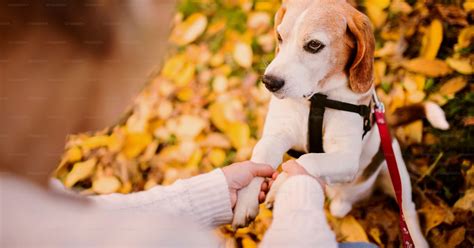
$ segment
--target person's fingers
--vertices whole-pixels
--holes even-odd
[[[272,174],[272,180],[276,180],[277,177],[279,173],[276,171]]]
[[[259,195],[258,199],[259,197],[259,203],[261,203],[265,201],[266,195],[264,192],[260,192]]]
[[[261,191],[266,192],[268,191],[268,185],[267,181],[264,181],[261,186]]]
[[[275,170],[269,165],[261,164],[255,164],[249,168],[253,176],[258,177],[269,177],[273,174]]]
[[[268,188],[271,188],[274,181],[275,180],[270,180],[268,184]]]

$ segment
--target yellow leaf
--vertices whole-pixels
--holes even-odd
[[[252,49],[249,44],[242,42],[237,42],[234,47],[233,56],[233,57],[237,64],[245,68],[247,68],[251,67],[252,63],[253,55]]]
[[[241,122],[234,122],[229,125],[229,127],[226,131],[226,133],[230,140],[233,147],[237,149],[239,149],[247,145],[250,139],[250,129],[248,125],[248,124]]]
[[[384,25],[388,15],[387,14],[385,11],[375,4],[367,2],[366,5],[367,14],[369,18],[373,24],[376,28],[379,28]]]
[[[363,228],[360,224],[353,216],[349,215],[348,215],[341,220],[340,227],[340,231],[343,236],[344,236],[344,241],[349,242],[358,242],[356,241],[364,242],[368,242],[368,238],[366,233]]]
[[[459,77],[452,78],[442,85],[439,91],[439,93],[443,95],[447,95],[454,94],[463,89],[467,84],[467,80],[463,77],[459,76]]]
[[[132,184],[130,183],[132,182],[125,182],[125,184],[124,182],[118,192],[122,194],[127,194],[131,192],[133,188]]]
[[[116,192],[120,189],[121,185],[120,181],[114,176],[105,176],[97,178],[93,181],[92,185],[92,189],[95,193],[102,194],[108,194]]]
[[[82,157],[82,152],[80,148],[76,146],[74,146],[72,147],[66,151],[65,159],[67,163],[73,163],[79,161]]]
[[[186,166],[189,167],[197,167],[201,161],[202,159],[203,153],[201,149],[197,148],[192,154]]]
[[[439,93],[432,93],[434,94],[430,94],[429,99],[434,102],[441,106],[445,105],[448,101],[448,100],[452,99],[453,96],[452,95],[446,96],[448,95],[443,95]]]
[[[243,248],[257,248],[257,243],[254,241],[249,237],[244,237],[242,240],[242,244]]]
[[[457,200],[455,204],[454,203],[454,208],[461,209],[468,211],[473,211],[474,209],[474,189],[468,189],[464,194],[464,196]]]
[[[452,212],[448,207],[443,205],[439,206],[434,204],[430,201],[429,200],[425,200],[423,201],[422,202],[422,207],[419,211],[424,215],[425,219],[425,234],[428,234],[430,230],[439,225],[443,223],[451,224],[454,220],[454,216]]]
[[[429,27],[423,37],[422,41],[422,45],[420,53],[420,57],[422,57],[426,59],[435,59],[441,44],[443,36],[443,29],[442,24],[439,20],[435,19],[431,22],[431,23]]]
[[[137,157],[147,146],[149,144],[152,142],[152,136],[148,133],[137,133],[133,132],[135,133],[127,133],[126,137],[126,141],[124,146],[123,149],[123,154],[129,159]]]
[[[207,18],[204,14],[200,13],[195,13],[190,16],[183,22],[178,24],[173,30],[170,37],[170,41],[180,46],[188,44],[192,42],[198,38],[205,30],[207,25]]]
[[[65,186],[69,188],[73,186],[79,181],[80,181],[89,177],[92,175],[95,168],[97,161],[95,157],[84,162],[79,162],[74,164],[71,171],[69,173],[66,177],[64,182]]]
[[[376,60],[374,64],[374,75],[375,73],[374,82],[377,86],[378,85],[382,82],[382,78],[383,78],[386,72],[387,65],[384,61],[380,60]]]
[[[469,47],[471,43],[474,38],[474,26],[469,26],[461,30],[458,36],[458,41],[454,48],[457,51],[464,48]],[[474,6],[474,2],[472,2],[473,4]]]
[[[230,123],[238,120],[238,116],[243,108],[242,104],[239,100],[235,99],[228,99],[230,100],[214,102],[209,108],[211,122],[221,131],[225,131],[228,127]]]
[[[93,136],[86,139],[81,143],[81,146],[86,149],[94,149],[100,147],[108,146],[110,141],[110,137],[106,135],[95,135],[97,136]]]
[[[226,158],[226,154],[224,150],[219,148],[214,148],[209,152],[208,157],[212,165],[216,167],[221,167],[224,162]]]
[[[416,91],[410,92],[408,94],[407,99],[408,103],[413,103],[411,104],[419,103],[423,101],[426,95],[425,92],[417,90]]]
[[[420,119],[403,127],[404,132],[405,136],[405,141],[407,144],[411,144],[415,143],[417,144],[421,143],[422,139],[423,131],[423,123]]]
[[[176,95],[176,97],[181,101],[185,102],[190,101],[194,94],[194,91],[190,88],[182,88]]]
[[[464,8],[466,12],[470,12],[470,11],[474,10],[474,1],[469,1],[469,0],[465,2],[464,1],[463,8]]]
[[[398,84],[395,84],[391,91],[389,95],[390,98],[391,96],[391,101],[389,109],[389,112],[393,112],[394,111],[398,108],[404,106],[405,102],[405,94],[402,87]]]
[[[194,78],[196,68],[194,64],[190,63],[186,63],[180,72],[174,77],[174,81],[177,87],[183,87],[188,85]]]
[[[65,154],[62,159],[59,165],[56,169],[54,174],[58,177],[60,177],[64,176],[67,172],[67,168],[65,168],[66,163],[67,164],[76,162],[82,159],[82,150],[77,146],[73,146],[65,152]]]
[[[373,5],[380,9],[384,9],[388,7],[390,4],[390,0],[367,0],[366,3],[369,4]]]
[[[147,181],[144,186],[144,190],[148,190],[156,186],[157,185],[159,184],[155,181],[157,180],[151,179],[150,179],[148,180]]]
[[[411,60],[405,61],[401,64],[408,70],[414,72],[423,74],[432,77],[436,77],[443,76],[448,74],[452,71],[448,65],[443,61],[437,59],[433,60],[422,58],[416,58]]]
[[[161,72],[161,75],[168,79],[172,79],[177,75],[178,75],[184,66],[186,62],[186,58],[184,54],[179,54],[169,58],[165,63]]]
[[[369,235],[375,240],[378,245],[382,245],[382,242],[380,238],[381,234],[380,230],[376,227],[369,229]]]
[[[473,66],[474,62],[472,59],[468,58],[455,58],[451,57],[446,59],[446,63],[452,68],[458,72],[467,75],[469,75],[474,73],[474,68]]]

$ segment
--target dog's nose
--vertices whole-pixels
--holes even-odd
[[[285,81],[282,79],[272,75],[265,75],[262,77],[262,81],[265,85],[265,86],[269,91],[274,92],[278,91],[280,89],[284,86]]]

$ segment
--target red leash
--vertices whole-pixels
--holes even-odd
[[[383,103],[378,100],[375,90],[373,94],[375,103],[375,116],[376,122],[378,127],[381,140],[381,144],[382,148],[388,167],[392,183],[395,193],[400,212],[399,213],[399,221],[400,231],[402,239],[402,246],[405,248],[413,248],[415,247],[407,226],[403,212],[402,205],[402,188],[400,176],[392,145],[392,141],[391,137],[385,118],[384,113],[385,111]]]

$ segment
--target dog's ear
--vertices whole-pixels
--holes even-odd
[[[356,44],[355,46],[352,58],[352,64],[348,65],[349,71],[349,85],[352,91],[359,93],[367,92],[371,87],[373,83],[373,66],[374,60],[375,40],[371,24],[368,17],[354,9],[351,17],[347,19],[348,25],[348,30],[352,35]]]
[[[278,37],[277,30],[278,25],[281,23],[286,12],[286,8],[283,4],[278,10],[275,15],[274,22],[274,27],[275,39],[278,41]],[[277,44],[275,48],[275,53],[278,53],[279,49],[279,46],[277,42]]]

